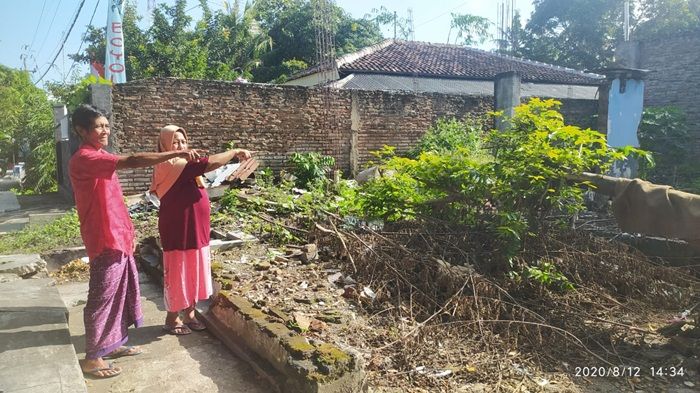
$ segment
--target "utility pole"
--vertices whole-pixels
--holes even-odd
[[[395,41],[397,34],[396,36],[397,30],[397,13],[398,12],[394,11],[394,32],[393,37]]]

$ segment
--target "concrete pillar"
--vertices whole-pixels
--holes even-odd
[[[624,42],[620,42],[615,49],[614,62],[617,67],[636,69],[641,68],[640,45],[638,41],[628,41]]]
[[[505,118],[500,118],[496,120],[496,126],[501,132],[507,127],[509,123],[508,119],[514,115],[514,108],[520,105],[521,91],[521,79],[519,74],[515,70],[503,73],[497,74],[494,83],[494,106],[496,111],[502,111]]]
[[[350,151],[350,164],[351,174],[353,178],[359,173],[359,160],[358,137],[361,125],[359,110],[359,94],[357,90],[352,90],[351,95],[351,128]]]

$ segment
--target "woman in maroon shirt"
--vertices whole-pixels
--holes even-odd
[[[204,325],[195,318],[194,308],[197,301],[207,299],[212,293],[211,269],[209,244],[210,238],[210,208],[208,196],[202,185],[200,176],[219,167],[224,165],[234,158],[245,160],[251,157],[250,151],[241,149],[233,149],[228,151],[190,162],[183,159],[174,159],[158,164],[155,168],[151,190],[160,198],[159,229],[163,251],[164,287],[164,297],[167,313],[164,329],[169,333],[179,335],[190,334],[192,330],[205,330]],[[184,129],[172,124],[161,129],[159,141],[159,151],[187,150],[188,140]],[[179,314],[184,311],[183,319]]]

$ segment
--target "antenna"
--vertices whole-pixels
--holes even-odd
[[[407,12],[408,14],[407,25],[408,23],[408,35],[407,39],[410,41],[415,41],[415,30],[414,23],[413,12],[412,8],[408,8]]]
[[[504,52],[508,51],[510,44],[509,39],[513,26],[512,26],[515,9],[515,0],[500,0],[497,6],[497,39],[499,52]]]
[[[624,40],[625,42],[629,41],[630,25],[629,27],[630,17],[630,2],[625,0],[624,5],[624,28],[623,26],[624,34]]]

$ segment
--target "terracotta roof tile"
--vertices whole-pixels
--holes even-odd
[[[602,80],[602,76],[551,65],[498,54],[468,47],[409,41],[396,41],[370,53],[348,62],[340,64],[339,70],[341,77],[353,73],[373,73],[469,79],[485,79],[492,80],[497,74],[508,71],[517,71],[524,82],[588,85],[598,85]]]

